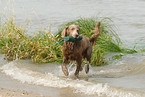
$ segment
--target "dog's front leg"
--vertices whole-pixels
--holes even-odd
[[[64,56],[62,66],[62,70],[66,77],[67,76],[69,75],[68,70],[66,66],[66,64],[68,61],[69,60],[65,57]]]
[[[78,77],[79,76],[79,72],[81,69],[82,59],[81,58],[75,61],[77,61],[77,67],[75,72],[75,76]]]

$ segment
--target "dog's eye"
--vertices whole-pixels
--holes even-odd
[[[79,32],[79,30],[76,31]]]
[[[70,29],[72,30],[76,29],[74,28]]]

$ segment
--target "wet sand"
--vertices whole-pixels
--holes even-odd
[[[0,97],[51,97],[49,96],[44,96],[39,94],[35,94],[24,91],[16,91],[8,89],[0,88]]]
[[[96,97],[92,95],[92,96],[85,95],[81,94],[76,94],[70,93],[69,95],[69,92],[66,92],[65,94],[65,92],[61,95],[59,95],[55,96],[55,93],[57,94],[56,91],[52,91],[55,92],[50,94],[52,95],[53,93],[54,96],[44,96],[43,94],[31,93],[23,90],[19,90],[15,91],[16,90],[10,89],[0,88],[0,97],[69,97],[67,96],[72,97]]]

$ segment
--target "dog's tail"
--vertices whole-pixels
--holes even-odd
[[[97,39],[100,33],[100,23],[99,21],[97,25],[96,23],[95,30],[93,30],[94,34],[89,38],[91,39],[89,39],[92,46],[93,46]]]

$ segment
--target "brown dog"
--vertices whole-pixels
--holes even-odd
[[[93,45],[97,39],[100,33],[100,21],[96,26],[94,31],[95,33],[90,37],[92,38],[88,38],[84,36],[83,35],[83,39],[79,41],[70,42],[68,41],[64,41],[63,46],[63,51],[64,57],[63,59],[62,70],[67,77],[69,75],[68,70],[66,66],[66,62],[67,64],[69,59],[70,60],[76,61],[77,65],[76,71],[75,72],[75,76],[79,77],[77,76],[79,75],[79,71],[83,70],[82,69],[81,65],[82,63],[82,59],[87,59],[87,65],[85,67],[85,72],[88,73],[89,71],[89,65],[91,60],[92,48]],[[72,37],[77,38],[79,36],[80,30],[79,26],[73,25],[69,25],[71,26],[68,26],[63,30],[61,36],[62,34],[62,37],[70,36],[74,36]]]

